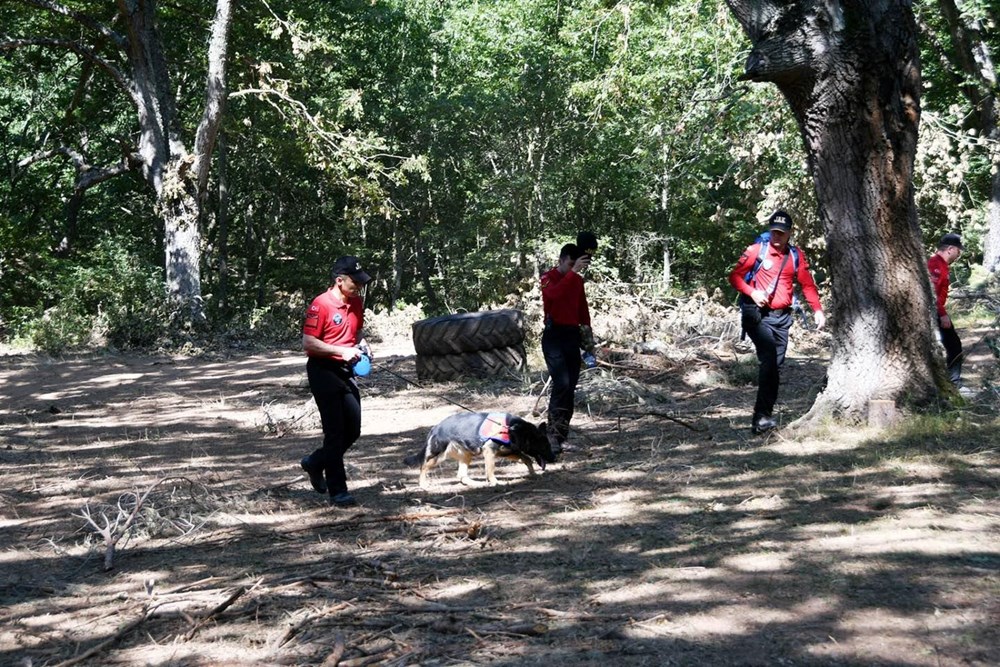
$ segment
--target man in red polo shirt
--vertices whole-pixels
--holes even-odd
[[[323,446],[302,459],[301,466],[308,474],[313,488],[320,493],[329,493],[331,505],[342,507],[356,506],[357,502],[347,489],[344,455],[360,436],[361,426],[360,394],[354,378],[354,365],[364,354],[370,358],[371,354],[362,334],[364,309],[361,290],[370,279],[355,256],[338,258],[331,270],[331,287],[314,299],[307,311],[303,328],[303,347],[307,355],[307,377],[320,414],[324,435]]]
[[[754,343],[759,362],[758,387],[751,426],[753,435],[763,434],[777,427],[772,415],[777,398],[780,379],[780,368],[784,360],[792,318],[792,303],[795,280],[801,285],[803,293],[813,311],[817,329],[822,329],[826,321],[815,283],[809,269],[808,261],[800,249],[796,249],[798,260],[793,257],[788,243],[792,227],[791,217],[786,212],[778,210],[769,219],[770,238],[758,269],[748,284],[746,276],[754,266],[760,254],[760,247],[757,242],[746,249],[729,276],[729,282],[740,292],[741,322],[743,329]]]
[[[566,448],[570,421],[574,413],[575,391],[581,368],[581,326],[589,327],[591,323],[582,274],[590,265],[591,255],[582,251],[576,244],[567,244],[561,248],[558,265],[543,275],[540,280],[545,324],[542,337],[542,349],[552,384],[547,420],[548,436],[553,454],[559,455]],[[597,239],[591,234],[584,239],[596,251]]]
[[[929,259],[927,263],[935,296],[936,311],[940,336],[946,352],[946,362],[949,378],[963,397],[973,396],[975,392],[963,386],[961,378],[963,357],[963,346],[945,307],[950,286],[949,273],[951,264],[955,262],[964,250],[960,235],[953,233],[944,234],[938,245],[938,249]]]

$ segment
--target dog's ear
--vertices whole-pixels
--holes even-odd
[[[547,427],[547,425],[545,421],[541,421],[537,427],[537,428],[542,434],[546,433]]]

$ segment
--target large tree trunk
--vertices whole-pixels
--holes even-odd
[[[806,417],[816,419],[830,414],[853,421],[863,419],[871,399],[926,401],[945,381],[932,330],[930,290],[913,195],[912,176],[919,118],[920,77],[915,22],[907,0],[875,0],[864,2],[726,0],[754,46],[746,64],[746,80],[776,83],[791,107],[802,134],[817,195],[832,277],[832,295],[827,295],[833,341],[827,385]]]

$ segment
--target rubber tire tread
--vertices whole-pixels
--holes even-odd
[[[479,378],[494,377],[511,372],[522,373],[527,367],[525,350],[522,344],[458,354],[434,355],[416,355],[417,378],[422,381],[445,381],[472,377]]]
[[[502,309],[440,316],[415,322],[412,326],[412,336],[415,350],[418,355],[448,355],[510,347],[523,343],[524,337],[523,321],[524,316],[522,311],[513,309]]]

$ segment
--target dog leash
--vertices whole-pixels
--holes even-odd
[[[380,363],[377,365],[379,369],[392,375],[415,387],[419,388],[434,396],[463,409],[471,413],[478,414],[478,411],[472,409],[458,402],[446,397],[428,390],[422,385],[388,368]],[[490,421],[500,426],[506,426],[494,420],[487,418]],[[374,363],[373,367],[377,366]]]

